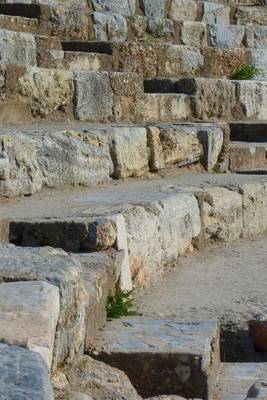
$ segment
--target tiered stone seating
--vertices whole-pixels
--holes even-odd
[[[0,342],[4,361],[0,361],[0,400],[12,398],[6,388],[8,379],[1,377],[2,365],[7,372],[15,356],[17,366],[8,376],[18,380],[31,361],[37,368],[31,379],[41,383],[38,396],[27,383],[20,388],[22,398],[53,399],[47,376],[63,367],[68,370],[84,351],[125,371],[142,396],[173,394],[206,399],[215,394],[223,399],[231,382],[231,368],[221,363],[218,345],[219,333],[217,322],[148,321],[143,319],[109,324],[94,347],[92,341],[106,321],[105,307],[109,291],[130,290],[135,286],[147,285],[180,256],[211,241],[227,242],[264,233],[267,229],[267,0],[55,0],[0,0],[0,240],[11,244],[0,244]],[[253,65],[257,71],[251,80],[235,80],[234,73],[243,65]],[[252,378],[261,378],[267,367],[261,363]],[[167,371],[164,382],[159,382],[162,369]],[[122,335],[120,344],[113,345],[118,336]],[[133,389],[133,399],[141,399]],[[234,394],[243,395],[238,387]]]

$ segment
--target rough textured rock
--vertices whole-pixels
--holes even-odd
[[[127,38],[128,34],[127,21],[123,16],[119,14],[115,14],[95,12],[93,15],[95,36],[97,41],[105,41],[120,42],[124,42]]]
[[[32,113],[35,116],[45,117],[54,112],[63,109],[72,103],[73,89],[73,85],[72,72],[40,68],[36,68],[28,68],[25,74],[18,80],[18,89],[20,94],[29,100]]]
[[[57,129],[50,131],[28,131],[24,133],[22,129],[9,134],[2,134],[0,137],[1,149],[1,159],[0,168],[1,174],[0,189],[1,197],[12,197],[32,194],[38,191],[43,187],[54,187],[66,185],[81,185],[90,186],[108,181],[113,171],[113,167],[109,151],[108,137],[100,131],[77,131],[73,130],[59,131]]]
[[[170,320],[149,320],[136,318],[126,318],[108,323],[105,329],[100,334],[91,352],[92,356],[99,360],[106,362],[114,367],[122,369],[128,376],[140,394],[145,397],[167,393],[179,394],[188,398],[200,397],[205,398],[212,392],[213,384],[216,378],[219,359],[219,332],[216,321],[204,322],[189,322]]]
[[[95,360],[88,356],[82,356],[69,366],[71,367],[65,370],[66,375],[70,384],[71,388],[91,397],[94,400],[141,400],[141,398],[131,384],[127,376],[121,371],[101,362]]]
[[[106,73],[90,72],[78,72],[74,74],[74,106],[76,118],[83,121],[102,122],[108,121],[112,117],[113,95],[109,82],[109,78]]]
[[[255,79],[258,79],[263,81],[267,80],[267,66],[266,68],[267,62],[267,52],[265,48],[261,49],[252,49],[251,52],[251,57],[252,63],[258,70],[257,75],[256,73]],[[266,46],[263,47],[267,47],[267,44]]]
[[[174,25],[172,20],[164,18],[160,18],[156,17],[154,18],[149,18],[148,21],[148,31],[153,37],[158,38],[167,38],[171,39],[174,34]]]
[[[236,81],[235,83],[237,91],[237,100],[243,112],[245,117],[250,118],[254,118],[259,120],[263,120],[266,118],[267,104],[267,86],[266,82],[262,81]]]
[[[203,19],[202,17],[203,22],[210,24],[229,24],[230,20],[230,8],[227,6],[223,4],[218,4],[214,2],[204,1],[203,4]]]
[[[135,13],[135,1],[133,0],[92,0],[95,11],[106,12],[108,12],[120,14],[126,16],[133,16]]]
[[[146,131],[146,128],[130,128],[132,129],[118,127],[111,130],[109,134],[110,140],[110,151],[114,166],[114,178],[126,178],[131,176],[136,177],[143,175],[148,172],[149,168],[148,161],[148,155]]]
[[[217,240],[227,242],[240,238],[243,230],[243,222],[242,213],[243,201],[242,197],[238,192],[229,190],[224,188],[211,188],[205,190],[205,200],[203,210],[204,230],[206,239]]]
[[[80,351],[83,344],[84,336],[85,298],[85,293],[83,284],[81,280],[81,273],[82,267],[80,263],[61,250],[57,250],[49,248],[36,249],[22,248],[18,248],[12,245],[1,245],[0,250],[1,255],[0,262],[0,282],[15,282],[29,280],[36,281],[46,281],[59,288],[60,296],[60,310],[55,338],[54,352],[53,357],[53,366],[55,367],[69,357]]]
[[[41,354],[47,365],[50,371],[52,360],[56,328],[60,309],[59,292],[57,287],[45,282],[16,282],[14,283],[0,283],[0,339],[6,343],[13,345],[25,346],[31,350],[35,351]]]
[[[0,53],[0,59],[2,63],[12,64],[20,66],[25,66],[36,65],[36,45],[35,40],[33,35],[29,33],[17,32],[7,30],[3,29],[0,29],[0,40],[1,44]]]
[[[177,77],[178,75],[183,76],[194,75],[201,70],[204,64],[204,60],[199,50],[195,48],[189,48],[185,46],[170,45],[168,46],[162,46],[159,50],[158,73],[159,76],[170,77]]]
[[[217,126],[215,125],[199,127],[197,135],[203,147],[203,153],[202,162],[204,166],[207,170],[211,172],[219,161],[219,157],[223,149],[224,141],[224,132],[222,128]]]
[[[216,47],[223,48],[232,48],[230,47],[236,48],[241,46],[244,36],[245,32],[245,28],[243,26],[225,25],[219,24],[215,24],[210,27],[209,32],[210,35],[211,45]]]
[[[50,382],[49,380],[47,367],[44,361],[40,355],[36,353],[20,347],[10,346],[0,343],[0,365],[1,369],[0,380],[0,395],[2,399],[8,399],[15,398],[19,400],[27,399],[50,400],[54,399]]]
[[[165,0],[141,0],[143,10],[146,17],[151,18],[164,18],[165,14]]]
[[[255,382],[250,388],[247,394],[246,400],[247,399],[266,399],[267,397],[267,381],[265,380],[260,380],[256,382]]]
[[[198,7],[196,2],[193,0],[172,0],[169,14],[169,18],[170,18],[175,21],[188,20],[195,20],[197,16]]]
[[[182,23],[181,30],[181,41],[183,45],[197,47],[207,46],[207,28],[206,24],[202,22],[197,22],[185,21]]]

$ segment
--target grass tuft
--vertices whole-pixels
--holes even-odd
[[[114,294],[110,292],[108,296],[106,305],[107,317],[109,319],[115,319],[119,318],[123,316],[139,316],[143,315],[138,312],[138,311],[134,309],[134,306],[132,296],[132,291],[120,291],[122,292],[117,292]]]
[[[233,73],[232,78],[234,80],[251,80],[257,76],[259,72],[259,71],[255,66],[248,64],[249,65],[244,65],[240,67]]]

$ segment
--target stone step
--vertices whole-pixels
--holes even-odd
[[[4,29],[17,31],[34,33],[38,33],[39,23],[38,19],[36,18],[31,18],[16,16],[4,15],[0,13],[0,29]]]
[[[10,16],[15,16],[19,17],[35,19],[39,19],[40,17],[41,12],[40,5],[38,4],[34,4],[34,2],[30,3],[24,3],[20,1],[15,1],[11,3],[1,1],[0,8],[0,14]]]
[[[220,356],[219,345],[219,329],[216,322],[212,321],[204,322],[193,321],[189,322],[170,320],[149,320],[138,318],[123,318],[122,320],[109,322],[102,332],[100,332],[94,343],[90,352],[91,356],[125,372],[140,395],[146,397],[164,394],[174,394],[194,399],[198,396],[203,399],[211,398],[213,391],[219,365]]]
[[[267,171],[267,142],[263,143],[232,142],[230,146],[229,154],[230,164],[230,170],[236,172],[257,171]]]
[[[192,174],[188,173],[162,179],[127,181],[95,188],[45,192],[39,195],[20,199],[7,204],[3,202],[0,208],[0,217],[11,219],[10,240],[18,246],[46,246],[59,247],[72,252],[96,251],[112,249],[124,250],[128,258],[124,259],[124,284],[129,282],[129,277],[138,285],[144,285],[159,276],[170,263],[175,262],[180,255],[202,245],[204,240],[215,240],[219,242],[228,242],[239,238],[252,236],[266,231],[266,179],[265,175],[205,174]]]
[[[221,363],[220,367],[217,381],[216,386],[216,398],[223,400],[244,400],[247,396],[249,390],[252,385],[257,381],[261,379],[266,379],[267,369],[267,363]]]

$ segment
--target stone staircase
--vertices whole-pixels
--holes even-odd
[[[185,253],[201,249],[210,242],[227,243],[267,232],[267,5],[265,0],[82,0],[78,2],[73,0],[0,0],[0,240],[0,354],[0,399],[52,399],[51,378],[57,399],[139,399],[163,394],[206,399],[243,399],[254,382],[265,377],[267,368],[264,362],[239,364],[222,362],[219,349],[220,327],[215,321],[187,321],[149,320],[138,318],[106,322],[106,300],[109,292],[145,286],[158,279],[163,271]],[[251,80],[235,80],[234,73],[243,65],[253,65],[257,70]],[[103,365],[102,361],[123,371],[130,379],[125,388],[122,382],[129,378]],[[100,371],[115,377],[109,380]],[[264,330],[264,318],[259,324]]]

